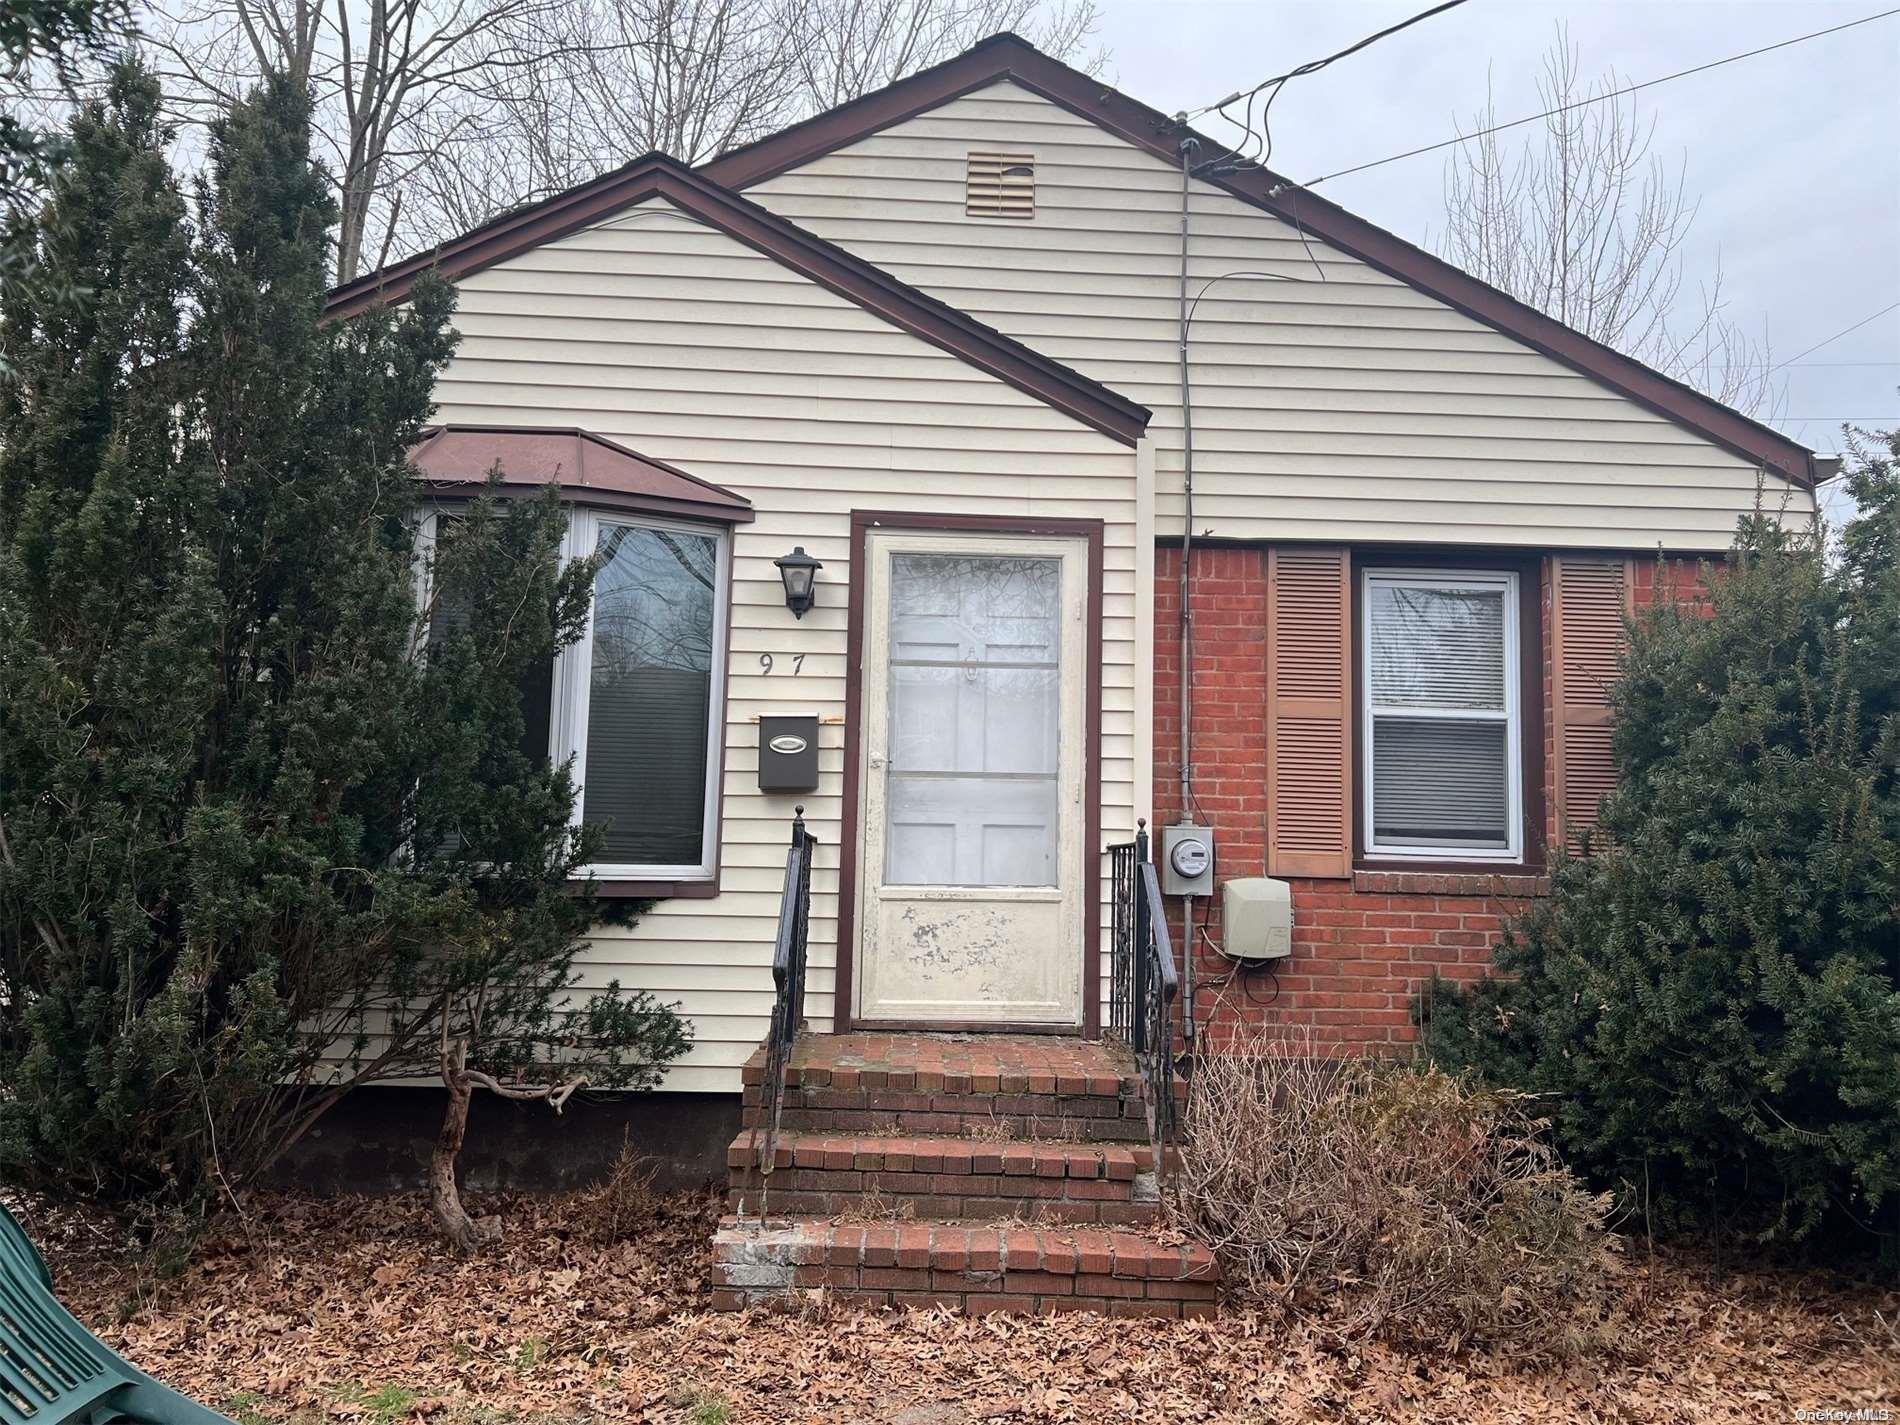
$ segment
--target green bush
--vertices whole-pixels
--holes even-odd
[[[1900,480],[1892,435],[1880,446],[1860,437],[1849,487],[1859,510],[1831,557],[1818,531],[1790,533],[1760,515],[1744,520],[1726,567],[1710,572],[1707,608],[1658,607],[1634,621],[1614,698],[1619,779],[1589,854],[1554,866],[1551,896],[1511,926],[1494,961],[1498,975],[1463,994],[1440,984],[1417,1007],[1428,1047],[1439,1063],[1474,1066],[1493,1081],[1547,1095],[1558,1141],[1569,1160],[1623,1190],[1653,1225],[1737,1228],[1771,1239],[1893,1248],[1900,1214],[1900,579]]]
[[[431,624],[418,607],[420,489],[405,459],[431,415],[434,380],[455,349],[450,291],[424,282],[401,311],[325,323],[325,267],[336,208],[309,148],[309,96],[275,76],[208,126],[205,173],[191,202],[165,156],[174,137],[152,75],[128,62],[76,113],[55,195],[27,228],[39,281],[0,294],[0,1174],[49,1190],[186,1205],[251,1181],[355,1085],[441,1073],[446,1060],[515,1096],[650,1085],[687,1040],[674,1012],[641,993],[581,992],[574,961],[598,906],[576,873],[597,859],[597,830],[573,826],[571,769],[524,753],[520,681],[580,635],[594,576],[590,560],[562,564],[559,496],[474,502],[425,572],[447,615]]]

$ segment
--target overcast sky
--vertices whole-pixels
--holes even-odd
[[[1754,333],[1765,328],[1775,361],[1785,360],[1900,299],[1900,20],[1899,15],[1657,86],[1633,97],[1643,118],[1656,117],[1655,152],[1669,162],[1686,161],[1686,192],[1702,201],[1688,250],[1688,289],[1721,262],[1730,318]],[[1469,0],[1311,76],[1291,81],[1273,108],[1274,169],[1300,181],[1454,135],[1454,124],[1484,107],[1488,77],[1500,121],[1539,112],[1536,78],[1559,21],[1568,27],[1586,77],[1608,70],[1637,83],[1892,8],[1892,0],[1604,0],[1544,4],[1535,0]],[[1109,78],[1125,91],[1167,112],[1196,109],[1431,7],[1428,0],[1101,0]],[[1895,310],[1790,366],[1782,430],[1819,451],[1838,450],[1842,419],[1889,428],[1900,423],[1900,310]],[[1445,151],[1402,160],[1324,185],[1330,199],[1408,239],[1432,246],[1442,226]],[[1211,115],[1200,126],[1230,140]]]

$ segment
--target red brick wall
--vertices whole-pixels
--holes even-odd
[[[1693,558],[1683,557],[1651,558],[1635,559],[1631,589],[1633,607],[1638,613],[1652,606],[1672,600],[1692,609],[1707,613],[1709,606],[1709,592],[1704,576],[1712,572],[1714,566]]]
[[[1319,1041],[1366,1053],[1414,1040],[1412,998],[1435,974],[1460,981],[1483,975],[1504,918],[1540,885],[1528,876],[1454,876],[1415,872],[1360,871],[1348,880],[1293,879],[1293,954],[1275,964],[1275,974],[1249,973],[1218,989],[1233,967],[1200,936],[1201,912],[1209,912],[1208,937],[1220,939],[1220,894],[1198,904],[1193,948],[1197,1022],[1215,1038],[1242,1022],[1309,1028]],[[1194,660],[1193,738],[1195,819],[1216,829],[1217,878],[1266,875],[1266,557],[1264,549],[1207,546],[1193,552]],[[1179,548],[1157,550],[1155,702],[1155,828],[1179,818]],[[1170,903],[1177,946],[1185,944],[1177,901]]]

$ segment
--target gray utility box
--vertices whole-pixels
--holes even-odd
[[[1203,896],[1211,895],[1214,881],[1214,833],[1212,828],[1186,823],[1163,826],[1161,870],[1163,892],[1168,895]]]
[[[818,755],[818,717],[814,716],[763,716],[760,720],[760,740],[758,754],[758,786],[762,791],[784,792],[816,790],[819,782]]]
[[[1287,881],[1263,877],[1230,878],[1223,886],[1222,949],[1227,956],[1238,961],[1255,961],[1285,957],[1290,954],[1292,921],[1291,888]]]

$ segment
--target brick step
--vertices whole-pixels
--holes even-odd
[[[981,1227],[953,1221],[915,1221],[892,1224],[726,1217],[714,1237],[713,1308],[723,1310],[786,1304],[817,1291],[864,1306],[946,1306],[973,1314],[1091,1310],[1120,1316],[1197,1317],[1215,1314],[1221,1277],[1210,1252],[1197,1244],[1166,1244],[1138,1233],[1057,1227]]]
[[[783,1075],[787,1088],[828,1089],[847,1094],[882,1092],[950,1097],[999,1095],[1059,1099],[1141,1099],[1142,1085],[1131,1054],[1113,1043],[1052,1035],[853,1032],[834,1034],[802,1033],[793,1047]],[[761,1045],[741,1071],[744,1084],[752,1087],[764,1082],[766,1055]]]
[[[1115,1043],[1049,1035],[857,1032],[832,1035],[804,1033],[794,1045],[785,1068],[780,1127],[806,1132],[963,1135],[1057,1138],[1081,1141],[1147,1142],[1150,1135],[1142,1082],[1129,1051]],[[762,1046],[744,1067],[743,1120],[747,1127],[764,1126],[765,1053]]]
[[[743,1131],[728,1148],[729,1183],[728,1204],[734,1211],[758,1210],[763,1188],[770,1211],[800,1215],[830,1215],[877,1210],[919,1218],[990,1219],[1013,1217],[1051,1222],[1138,1225],[1156,1220],[1159,1196],[1152,1148],[1145,1144],[978,1140],[936,1136],[846,1136],[781,1131],[768,1184],[753,1167],[756,1150],[752,1133]]]
[[[910,1092],[789,1088],[779,1117],[782,1130],[844,1134],[892,1134],[967,1137],[987,1136],[1147,1143],[1150,1133],[1142,1100],[1086,1096],[1066,1098],[1052,1095],[953,1095]],[[764,1127],[765,1110],[759,1104],[760,1090],[754,1086],[746,1088],[742,1120],[746,1127]]]

